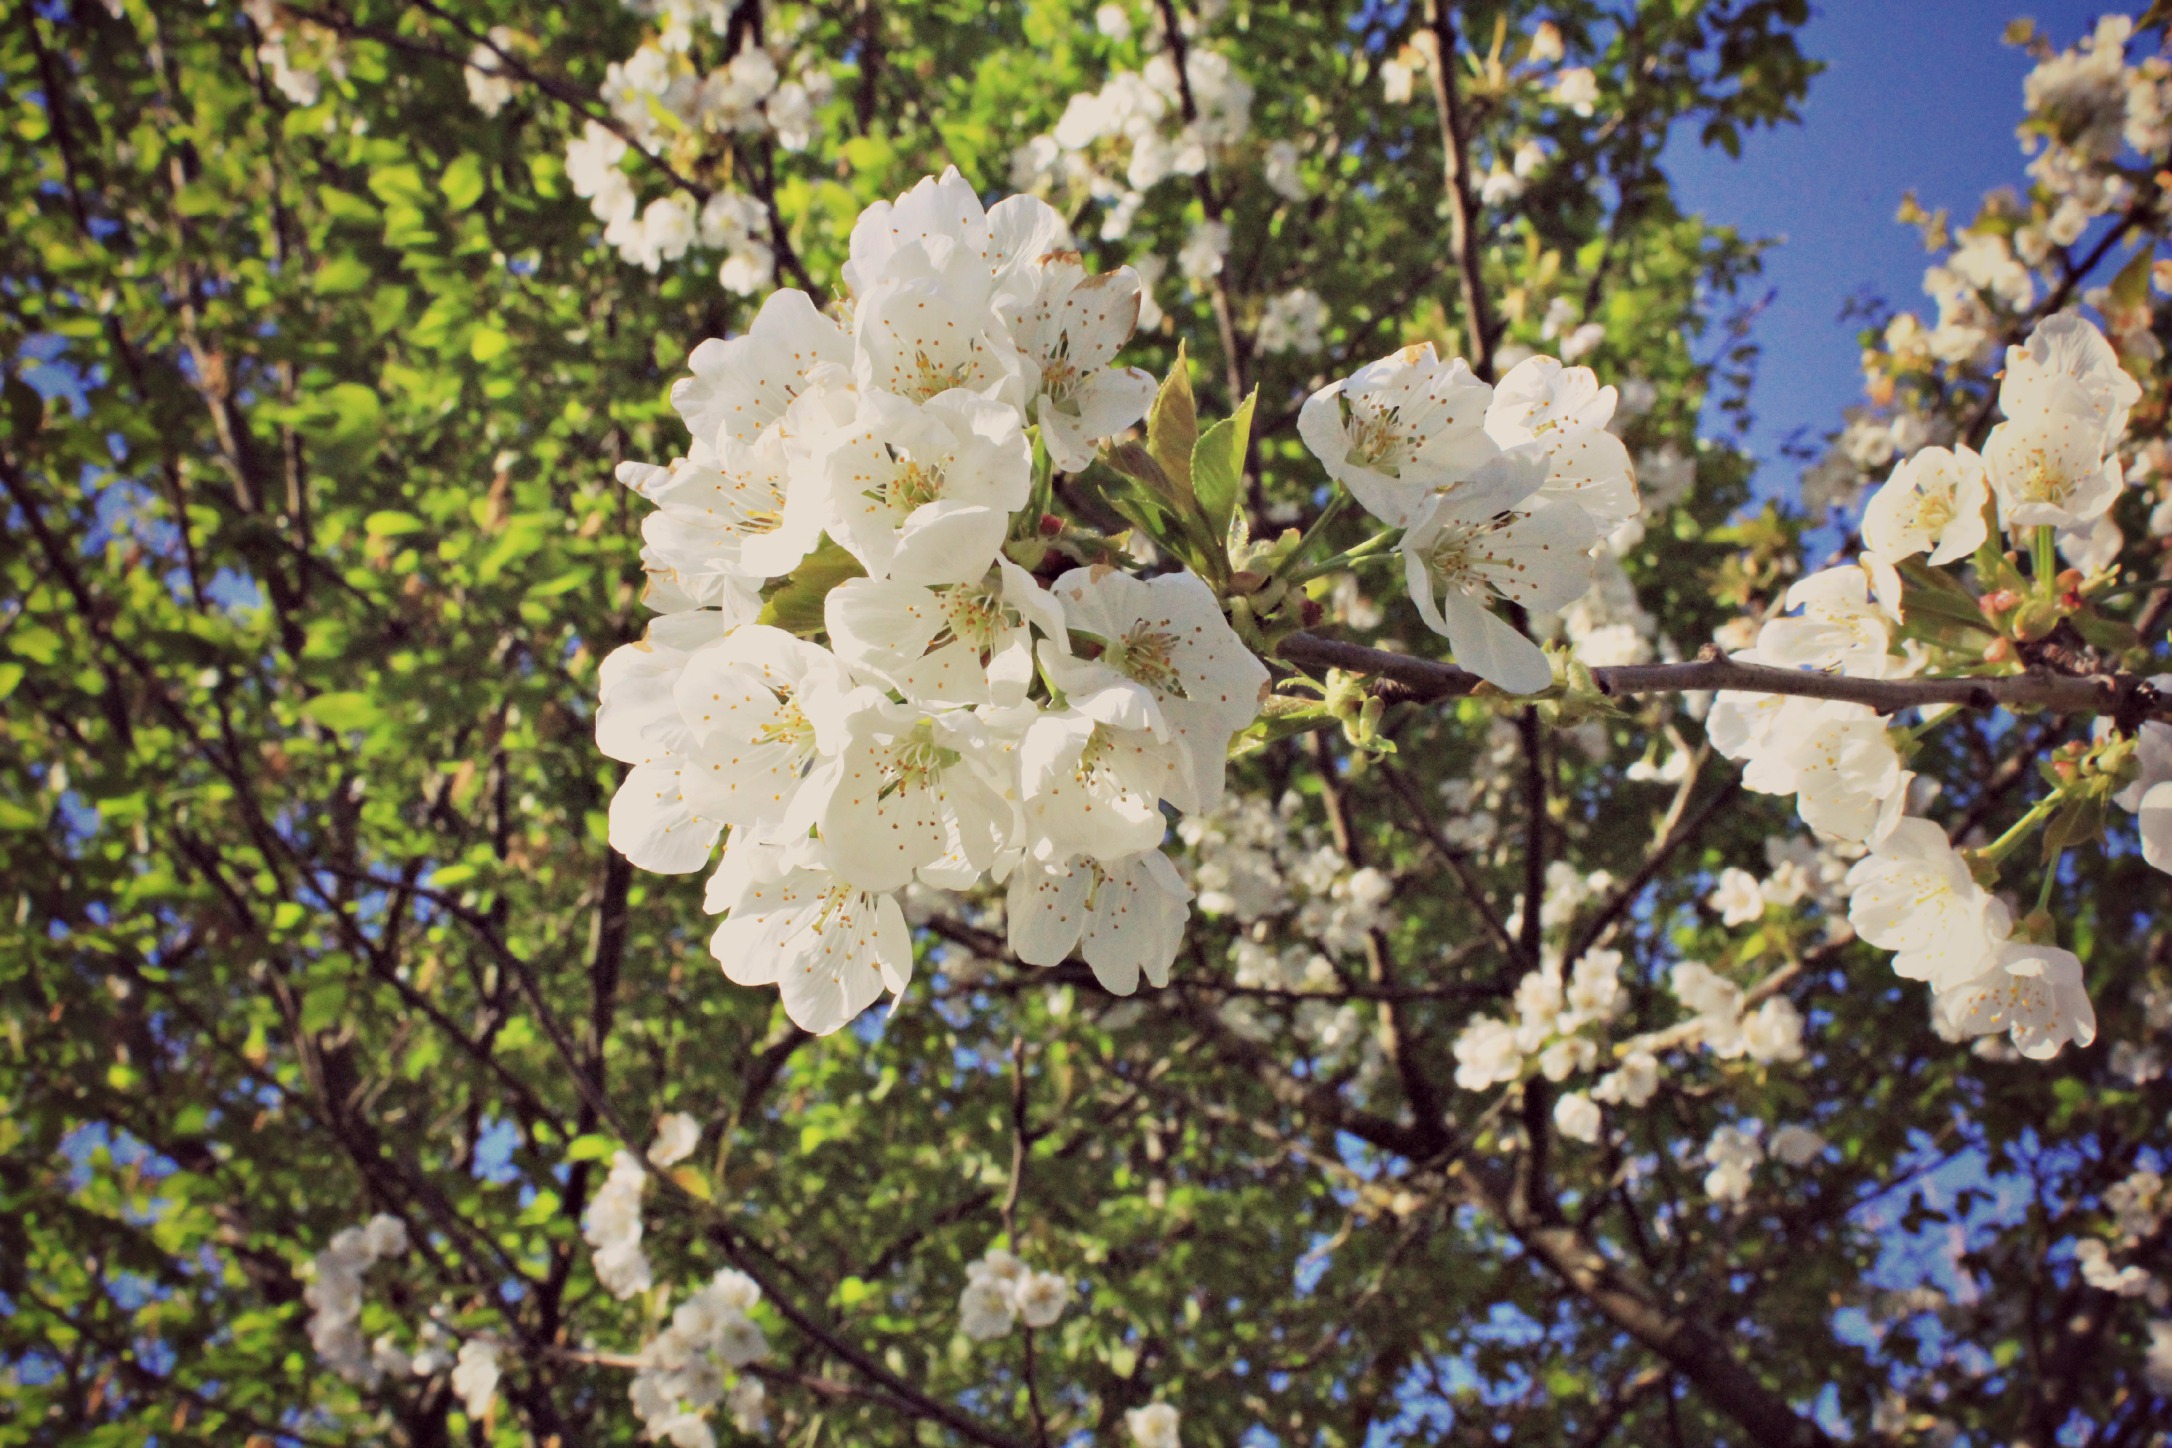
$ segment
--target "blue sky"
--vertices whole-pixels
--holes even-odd
[[[1843,408],[1861,399],[1856,328],[1839,320],[1845,301],[1867,289],[1902,307],[1925,308],[1920,281],[1927,261],[1915,231],[1893,221],[1901,197],[1912,188],[1927,208],[1947,207],[1964,220],[1991,187],[2024,184],[2024,159],[2014,137],[2029,58],[2000,40],[2008,20],[2027,14],[2061,46],[2071,44],[2110,6],[2053,0],[1823,0],[1801,36],[1805,51],[1829,67],[1813,81],[1802,125],[1748,136],[1739,163],[1684,134],[1666,158],[1684,208],[1739,227],[1745,235],[1785,239],[1768,254],[1765,284],[1778,294],[1756,326],[1764,351],[1753,399],[1758,417],[1749,444],[1765,464],[1758,481],[1762,490],[1792,490],[1797,467],[1778,456],[1789,433],[1806,428],[1811,439],[1837,425]]]

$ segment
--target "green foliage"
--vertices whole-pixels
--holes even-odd
[[[1127,1408],[1177,1403],[1189,1443],[1511,1440],[1746,1442],[1721,1406],[1657,1373],[1649,1350],[1510,1242],[1439,1155],[1413,1150],[1411,1085],[1302,1043],[1328,1007],[1231,984],[1240,924],[1203,903],[1175,987],[1131,1005],[1108,1000],[1075,965],[1042,974],[976,957],[969,922],[919,932],[920,972],[899,1014],[815,1043],[709,960],[700,880],[637,875],[603,844],[618,769],[592,741],[599,659],[642,633],[639,513],[612,466],[685,449],[666,391],[692,345],[749,321],[702,251],[652,274],[619,261],[567,177],[563,150],[648,22],[620,5],[353,4],[293,11],[295,54],[336,54],[306,106],[276,88],[254,23],[225,6],[26,4],[1,26],[0,351],[7,358],[0,565],[0,876],[0,1353],[11,1375],[0,1443],[636,1443],[622,1365],[690,1287],[735,1264],[771,1283],[772,1416],[795,1444],[955,1442],[901,1388],[1026,1444],[1038,1398],[1055,1442],[1117,1442]],[[1630,880],[1674,822],[1697,827],[1623,918],[1636,1011],[1667,1020],[1666,967],[1696,957],[1747,983],[1782,970],[1832,1049],[1810,1070],[1726,1082],[1707,1064],[1630,1129],[1649,1181],[1597,1148],[1558,1143],[1559,1210],[1731,1344],[1775,1394],[1864,1420],[1912,1342],[1861,1345],[1830,1330],[1834,1303],[1862,1298],[1879,1246],[1856,1209],[1931,1154],[1973,1147],[1991,1171],[2069,1172],[2076,1193],[2129,1160],[2163,1101],[2077,1081],[2047,1119],[2040,1074],[1944,1047],[1876,959],[1783,916],[1731,933],[1701,903],[1719,867],[1759,862],[1785,811],[1735,794],[1703,755],[1679,794],[1621,771],[1674,726],[1650,714],[1600,717],[1531,750],[1553,793],[1537,820],[1509,796],[1464,802],[1506,823],[1456,859],[1479,888],[1451,888],[1440,847],[1409,815],[1517,730],[1496,702],[1369,713],[1370,756],[1267,721],[1237,786],[1287,804],[1290,831],[1394,879],[1393,923],[1331,966],[1349,1039],[1400,1033],[1437,1086],[1461,1023],[1512,992],[1523,964],[1492,932],[1524,886],[1522,842]],[[1237,238],[1222,291],[1163,280],[1164,321],[1125,357],[1167,379],[1144,441],[1049,492],[1097,523],[1110,508],[1219,584],[1236,546],[1316,514],[1325,496],[1294,419],[1313,387],[1411,339],[1468,336],[1440,223],[1440,132],[1428,104],[1383,105],[1378,67],[1410,34],[1397,6],[1240,3],[1210,30],[1259,85],[1241,163],[1156,189],[1123,241],[1086,234],[1094,266],[1175,254],[1212,199]],[[1749,502],[1748,461],[1695,435],[1707,403],[1739,404],[1753,355],[1721,324],[1756,247],[1677,210],[1659,159],[1670,133],[1720,144],[1794,115],[1810,76],[1796,0],[1573,2],[1544,9],[1601,74],[1610,112],[1585,122],[1499,80],[1480,58],[1498,19],[1512,51],[1537,14],[1529,5],[1460,8],[1483,154],[1538,135],[1557,156],[1482,249],[1506,343],[1536,346],[1549,299],[1569,295],[1608,328],[1595,367],[1652,383],[1658,404],[1625,426],[1634,450],[1678,446],[1698,480],[1624,561],[1645,605],[1685,647],[1786,587],[1802,520]],[[630,176],[683,160],[775,202],[780,275],[834,290],[854,215],[947,161],[992,191],[1070,96],[1144,64],[1154,6],[1112,40],[1077,5],[733,6],[835,63],[809,151],[690,136]],[[418,1247],[372,1270],[361,1332],[412,1341],[425,1316],[511,1344],[495,1416],[471,1423],[441,1375],[361,1391],[312,1353],[299,1269],[339,1231],[379,1211],[403,1217]],[[613,1155],[675,1109],[705,1123],[701,1150],[648,1196],[657,1293],[620,1302],[599,1287],[579,1227]],[[1735,1113],[1817,1121],[1841,1160],[1792,1199],[1735,1215],[1705,1203],[1671,1144]],[[1088,1289],[1054,1329],[979,1346],[956,1331],[965,1267],[998,1241]],[[461,69],[481,34],[506,24],[539,74],[494,118],[469,104]],[[1329,305],[1326,355],[1262,354],[1252,341],[1267,298],[1302,283]],[[852,561],[830,546],[764,602],[766,619],[810,637]],[[1453,1124],[1490,1151],[1515,1145],[1516,1118],[1450,1092]],[[1261,184],[1261,147],[1303,141],[1304,203]],[[1984,1271],[2035,1271],[2043,1244],[2015,1232],[1982,1247]],[[2143,969],[2120,920],[2087,921],[2107,974]],[[1407,603],[1371,581],[1383,638],[1427,646]],[[2113,855],[2081,900],[2134,892],[2141,864]],[[1919,767],[1968,778],[1967,743],[1934,736]],[[2116,1392],[2112,1352],[2075,1368],[2093,1402]],[[1995,1436],[2012,1418],[1990,1393],[1954,1411]],[[2056,1309],[2044,1303],[2001,1351],[2004,1372]],[[1325,529],[1324,554],[1364,536],[1348,516]]]

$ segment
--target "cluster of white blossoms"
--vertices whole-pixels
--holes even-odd
[[[1074,1294],[1071,1282],[1058,1274],[1031,1270],[1008,1250],[992,1249],[981,1259],[967,1266],[968,1281],[959,1298],[960,1327],[973,1341],[989,1341],[1008,1336],[1020,1319],[1032,1330],[1052,1327],[1061,1317]]]
[[[1125,1415],[1125,1425],[1135,1448],[1181,1448],[1180,1429],[1180,1415],[1177,1409],[1165,1403],[1155,1402],[1142,1407],[1128,1410]]]
[[[1591,1071],[1601,1059],[1605,1027],[1626,1005],[1620,982],[1621,954],[1609,949],[1594,949],[1583,953],[1565,979],[1560,959],[1552,957],[1522,977],[1514,994],[1514,1021],[1480,1015],[1467,1024],[1452,1048],[1458,1063],[1455,1079],[1460,1088],[1475,1091],[1520,1080],[1532,1061],[1549,1081],[1561,1082],[1578,1073]],[[1650,1094],[1638,1085],[1628,1088],[1639,1106]],[[1590,1135],[1570,1131],[1586,1140],[1596,1139],[1596,1120]],[[1630,1069],[1642,1076],[1643,1062]]]
[[[669,1326],[642,1347],[628,1396],[649,1440],[670,1443],[676,1448],[715,1448],[710,1412],[721,1401],[739,1433],[758,1434],[766,1428],[766,1392],[760,1380],[742,1371],[768,1356],[767,1336],[750,1315],[762,1296],[758,1285],[746,1274],[726,1268],[675,1308]]]
[[[610,807],[610,841],[638,866],[670,874],[701,870],[730,831],[705,904],[723,916],[710,949],[735,982],[779,987],[789,1017],[811,1032],[835,1031],[912,974],[911,938],[896,893],[910,883],[961,892],[986,879],[1007,886],[1010,948],[1027,963],[1056,964],[1077,949],[1112,992],[1166,981],[1191,895],[1163,852],[1164,806],[1197,813],[1221,799],[1229,740],[1253,720],[1269,681],[1201,579],[1183,572],[1142,579],[1104,565],[1073,568],[1046,585],[1005,551],[1044,563],[1030,426],[1055,469],[1076,470],[1144,414],[1155,388],[1145,373],[1110,365],[1136,318],[1139,279],[1128,269],[1088,276],[1061,216],[1037,198],[1013,197],[988,210],[954,169],[864,213],[851,234],[846,300],[828,315],[797,290],[772,295],[744,336],[701,344],[672,396],[693,437],[687,453],[666,466],[623,464],[618,476],[657,507],[644,526],[654,620],[646,638],[605,660],[596,729],[603,752],[635,766]]]
[[[2172,148],[2172,62],[2162,55],[2126,58],[2136,28],[2130,18],[2112,14],[2070,49],[2057,50],[2024,21],[2014,35],[2038,60],[2023,85],[2026,118],[2018,130],[2033,184],[2026,198],[1996,193],[1975,222],[1955,231],[1944,212],[1927,213],[1910,201],[1903,211],[1939,258],[1925,273],[1923,288],[1937,309],[1930,321],[1905,310],[1890,319],[1879,347],[1864,353],[1874,407],[1850,410],[1849,421],[1825,459],[1805,477],[1805,495],[1813,507],[1849,501],[1854,490],[1893,460],[1928,443],[1951,444],[1956,426],[1940,409],[1942,369],[1967,373],[1987,367],[1998,339],[2020,328],[2042,293],[2067,283],[2070,252],[2095,221],[2136,204],[2136,182],[2164,165]],[[2146,276],[2081,291],[2125,355],[2151,361],[2161,357]],[[2086,536],[2062,537],[2062,552],[2076,567],[2092,567]],[[1922,378],[1921,388],[1897,385]]]
[[[1169,179],[1199,176],[1214,162],[1227,159],[1251,132],[1252,85],[1224,54],[1198,42],[1185,47],[1182,79],[1170,51],[1159,48],[1158,28],[1139,37],[1151,53],[1140,71],[1116,68],[1100,90],[1071,96],[1053,131],[1030,138],[1011,157],[1011,185],[1019,192],[1057,192],[1101,203],[1100,237],[1112,241],[1126,239],[1151,190]],[[1306,194],[1295,144],[1284,140],[1269,145],[1262,162],[1267,183],[1290,200],[1302,200]],[[1186,121],[1184,101],[1188,90],[1195,116]]]
[[[1330,318],[1328,307],[1319,294],[1306,287],[1299,286],[1271,298],[1266,303],[1255,334],[1257,349],[1264,354],[1293,353],[1307,357],[1319,353],[1324,345],[1323,331]]]
[[[470,103],[485,116],[494,118],[517,94],[516,78],[507,65],[507,58],[527,43],[523,34],[501,24],[488,29],[485,40],[474,47],[463,70],[463,79]]]
[[[2073,48],[2058,52],[2031,35],[2039,62],[2023,83],[2026,117],[2018,132],[2025,150],[2037,152],[2028,169],[2034,186],[2025,214],[2014,215],[2012,205],[1954,238],[1951,252],[1926,272],[1924,288],[1939,310],[1929,327],[1907,312],[1890,322],[1885,343],[1895,357],[1915,362],[1972,363],[1982,358],[2007,322],[2034,304],[2038,288],[2032,267],[2055,279],[2066,248],[2077,243],[2095,219],[2123,210],[2135,200],[2135,178],[2164,163],[2172,143],[2172,67],[2163,56],[2147,56],[2130,66],[2125,55],[2135,27],[2127,16],[2109,15]],[[2132,325],[2113,308],[2102,308],[2123,341],[2154,357],[2158,347],[2144,323]],[[1943,226],[1930,218],[1930,237],[1942,244]]]
[[[260,36],[255,56],[274,86],[292,104],[303,107],[314,106],[322,95],[322,78],[325,73],[344,78],[346,67],[336,31],[292,13],[274,0],[243,0],[242,8]],[[120,12],[112,0],[107,0],[117,17]]]
[[[1542,649],[1492,607],[1508,601],[1530,610],[1560,610],[1585,594],[1593,581],[1592,550],[1640,512],[1633,467],[1624,443],[1608,429],[1618,395],[1585,370],[1540,355],[1523,360],[1494,387],[1479,379],[1460,358],[1445,362],[1425,343],[1371,363],[1312,394],[1299,413],[1299,434],[1330,475],[1379,521],[1403,531],[1399,543],[1410,594],[1426,624],[1447,637],[1457,663],[1509,693],[1536,693],[1553,683],[1553,668]]]
[[[2051,245],[2064,246],[2078,240],[2091,218],[2121,209],[2133,199],[2133,182],[2121,163],[2123,149],[2130,149],[2140,164],[2162,164],[2172,143],[2172,67],[2163,56],[2148,56],[2130,66],[2125,55],[2136,26],[2128,16],[2106,14],[2076,46],[2057,53],[2043,46],[2038,63],[2023,83],[2027,117],[2018,132],[2026,148],[2043,147],[2028,171],[2050,202],[2050,213],[2016,232],[2016,248],[2031,265],[2043,262]]]
[[[599,1282],[616,1298],[624,1299],[649,1290],[653,1282],[650,1266],[641,1243],[645,1230],[640,1206],[647,1186],[647,1171],[632,1153],[622,1149],[615,1153],[606,1181],[590,1204],[583,1235],[593,1251],[593,1266]]]
[[[2088,1235],[2075,1242],[2074,1258],[2081,1281],[2100,1291],[2144,1300],[2159,1314],[2172,1305],[2172,1287],[2154,1269],[2168,1214],[2172,1216],[2172,1196],[2160,1171],[2139,1166],[2103,1193],[2102,1206],[2110,1218],[2111,1239]],[[2156,1392],[2172,1392],[2172,1318],[2161,1318],[2149,1324],[2150,1344],[2145,1361],[2145,1375]],[[2125,1263],[2115,1262],[2115,1254],[2129,1257]]]
[[[500,1352],[498,1345],[490,1339],[478,1337],[462,1342],[449,1381],[470,1420],[482,1421],[494,1402],[501,1377]]]
[[[1842,886],[1849,864],[1828,847],[1802,837],[1787,839],[1771,837],[1763,843],[1769,869],[1763,877],[1736,866],[1723,867],[1706,902],[1721,918],[1722,924],[1733,928],[1763,921],[1769,911],[1791,912],[1806,901],[1828,907],[1845,901]]]
[[[778,33],[765,43],[743,28],[737,49],[723,64],[704,70],[694,57],[695,36],[702,29],[730,39],[735,7],[720,0],[628,0],[628,7],[658,20],[660,29],[625,60],[611,63],[600,93],[618,127],[590,120],[566,148],[568,181],[605,226],[604,239],[627,262],[653,272],[696,247],[724,254],[718,276],[725,289],[745,296],[771,283],[775,269],[767,209],[759,197],[721,185],[703,200],[682,189],[643,200],[623,162],[634,144],[652,155],[669,155],[682,171],[740,138],[764,138],[789,151],[803,150],[813,142],[817,110],[835,89],[828,62],[819,56],[798,56],[799,78],[783,79],[786,67],[794,64],[793,35]],[[487,48],[479,48],[468,69],[471,98],[488,114],[503,102],[502,66]]]
[[[1699,962],[1683,962],[1673,968],[1668,983],[1690,1016],[1676,1025],[1610,1044],[1607,1028],[1628,1004],[1620,977],[1624,957],[1608,948],[1587,950],[1565,976],[1559,958],[1550,954],[1539,969],[1525,973],[1514,994],[1514,1019],[1477,1015],[1454,1041],[1457,1086],[1474,1092],[1524,1080],[1533,1070],[1555,1084],[1597,1072],[1595,1082],[1557,1097],[1553,1118],[1556,1129],[1570,1139],[1595,1143],[1604,1131],[1602,1104],[1642,1108],[1659,1089],[1666,1051],[1700,1046],[1722,1060],[1747,1059],[1761,1065],[1801,1060],[1803,1019],[1791,1002],[1776,995],[1747,1010],[1742,987]]]
[[[365,1274],[379,1261],[405,1253],[410,1245],[408,1230],[399,1218],[380,1213],[361,1226],[344,1228],[311,1261],[303,1298],[312,1310],[307,1332],[319,1360],[345,1380],[373,1388],[392,1366],[389,1359],[396,1356],[400,1370],[411,1366],[405,1355],[375,1350],[363,1339],[360,1329]]]
[[[2004,416],[1979,454],[1964,446],[1923,448],[1902,460],[1863,510],[1861,563],[1813,573],[1788,591],[1791,615],[1768,620],[1737,660],[1879,679],[1905,678],[1921,671],[1921,646],[1902,642],[1905,567],[1963,563],[1987,546],[1994,524],[2044,572],[2051,546],[2116,558],[2122,540],[2109,512],[2124,487],[2119,444],[2140,390],[2096,327],[2070,311],[2046,319],[2008,355],[1998,398]],[[1911,776],[1888,722],[1865,704],[1722,692],[1708,717],[1709,738],[1720,752],[1744,762],[1744,784],[1756,791],[1795,795],[1800,816],[1824,839],[1866,852],[1845,878],[1857,935],[1894,954],[1897,973],[1932,985],[1936,1026],[1955,1039],[2004,1032],[2030,1057],[2050,1057],[2068,1040],[2089,1044],[2096,1028],[2076,956],[2041,938],[2018,938],[2012,910],[1983,885],[1937,824],[1905,815]],[[1984,580],[1983,615],[2043,631],[2087,578],[2076,571],[2034,581],[2035,599]],[[2118,798],[2141,812],[2155,783],[2156,736],[2146,734],[2137,751],[2144,776]],[[1749,918],[1739,885],[1728,894],[1729,919]],[[1984,657],[1993,663],[2013,657],[2003,636]],[[2153,850],[2150,815],[2144,812],[2144,848]],[[2172,810],[2172,790],[2156,798]]]
[[[1959,561],[1986,544],[1991,513],[2017,549],[2049,530],[2063,546],[2109,534],[2109,556],[2116,557],[2122,539],[2109,514],[2124,485],[2119,443],[2140,390],[2098,330],[2074,313],[2061,313],[2040,323],[2024,345],[2010,348],[1998,398],[2005,419],[1991,432],[1980,458],[1965,448],[1924,450],[1903,462],[1864,510],[1864,561],[1883,617],[1898,620],[1902,594],[1896,564],[1925,554],[1930,565]],[[1882,814],[1866,840],[1871,853],[1849,873],[1850,917],[1862,938],[1894,952],[1897,972],[1932,984],[1936,1025],[1954,1038],[2009,1031],[2016,1047],[2032,1057],[2050,1057],[2068,1040],[2087,1045],[2095,1036],[2094,1016],[2075,955],[2041,939],[2017,939],[2010,909],[1978,883],[1969,865],[1935,824]],[[2145,776],[2120,799],[2136,810],[2145,803],[2154,751],[2147,736],[2138,750]],[[2022,600],[1993,591],[1982,603],[1993,616],[2019,607]],[[2152,838],[2145,815],[2145,850]]]
[[[1738,1203],[1746,1200],[1752,1188],[1755,1169],[1768,1158],[1797,1169],[1807,1167],[1824,1152],[1828,1144],[1815,1130],[1796,1124],[1783,1125],[1774,1131],[1768,1144],[1759,1133],[1760,1122],[1728,1123],[1718,1126],[1702,1150],[1702,1160],[1710,1169],[1703,1180],[1706,1193],[1716,1203]]]
[[[1698,1044],[1723,1061],[1747,1057],[1759,1065],[1793,1062],[1802,1059],[1803,1016],[1784,996],[1772,995],[1752,1009],[1746,1008],[1745,991],[1736,983],[1701,962],[1687,961],[1675,965],[1669,975],[1669,986],[1675,996],[1692,1014],[1688,1021],[1666,1033],[1668,1043]]]

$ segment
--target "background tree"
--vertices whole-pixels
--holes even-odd
[[[2160,878],[2115,828],[2112,843],[2054,855],[2044,897],[2087,962],[2101,1043],[2040,1064],[1931,1029],[1923,990],[1854,940],[1840,873],[1784,801],[1746,792],[1676,692],[1535,703],[1471,691],[1395,588],[1347,571],[1313,585],[1318,626],[1281,657],[1333,686],[1349,730],[1262,728],[1232,768],[1231,799],[1186,823],[1180,854],[1198,897],[1175,981],[1125,1001],[1079,967],[1011,959],[992,897],[912,899],[918,972],[901,1010],[819,1041],[713,966],[698,884],[637,872],[605,842],[619,768],[594,743],[598,662],[645,623],[639,523],[646,509],[610,478],[686,447],[666,391],[696,341],[740,332],[779,285],[835,294],[853,219],[954,163],[982,191],[1037,190],[1071,218],[1097,271],[1130,259],[1154,302],[1124,357],[1161,378],[1188,349],[1201,414],[1226,417],[1256,389],[1244,508],[1258,536],[1317,521],[1327,494],[1296,429],[1320,384],[1419,338],[1487,375],[1536,348],[1590,363],[1624,389],[1616,427],[1640,461],[1642,536],[1618,535],[1599,587],[1552,626],[1592,665],[1643,666],[1777,613],[1859,485],[1923,442],[1981,442],[1995,418],[1997,352],[2039,317],[2087,301],[2130,371],[2153,383],[2162,38],[2100,35],[2093,50],[2043,49],[2027,100],[2040,149],[2024,196],[1958,227],[1924,216],[1939,317],[1897,317],[1868,340],[1874,404],[1842,433],[1809,498],[1753,496],[1743,455],[1698,439],[1698,418],[1740,411],[1754,358],[1734,312],[1757,250],[1670,194],[1661,149],[1671,133],[1734,149],[1744,130],[1791,119],[1814,68],[1796,2],[1406,5],[22,5],[0,29],[12,143],[1,157],[0,334],[6,356],[0,1322],[14,1409],[0,1442],[2150,1442],[2171,1410],[2155,1173],[2166,1107]],[[2089,725],[1973,710],[1924,737],[1913,765],[1958,839],[1990,840],[2023,815]],[[1595,982],[1619,969],[1585,1049],[1461,1071],[1480,1059],[1473,1023],[1516,1016],[1543,960]],[[627,1396],[676,1311],[700,1297],[745,1386],[688,1424]],[[2137,602],[2139,641],[2162,633],[2155,541],[2164,404],[2153,384],[2137,406],[2112,547]],[[1082,468],[1054,484],[1061,512],[1115,530],[1119,483]],[[1611,1070],[1602,1126],[1562,1108]],[[1327,522],[1327,544],[1370,531],[1353,513]]]

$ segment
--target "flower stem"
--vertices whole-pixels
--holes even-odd
[[[1402,529],[1390,529],[1332,557],[1290,576],[1287,580],[1288,586],[1294,589],[1311,580],[1341,568],[1376,559],[1402,538]]]
[[[2056,549],[2056,529],[2050,524],[2038,524],[2032,538],[2032,571],[2037,590],[2048,596],[2058,572]]]
[[[2046,820],[2062,801],[2062,794],[2056,791],[2039,801],[2012,826],[1993,842],[1976,852],[1980,858],[1994,865],[2000,864],[2018,848],[2036,828]]]
[[[1319,538],[1324,537],[1330,524],[1338,518],[1352,499],[1346,490],[1337,489],[1320,514],[1305,531],[1295,546],[1276,568],[1274,576],[1279,578],[1295,565]]]

